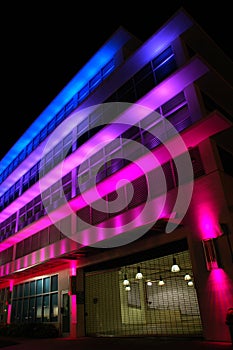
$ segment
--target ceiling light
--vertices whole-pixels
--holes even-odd
[[[126,286],[128,286],[130,283],[128,279],[127,280],[127,276],[125,273],[124,278],[123,285]]]
[[[137,273],[135,277],[135,278],[140,280],[141,278],[142,280],[143,276],[141,272],[140,271],[140,267],[137,267]]]
[[[176,262],[176,258],[173,258],[173,264],[171,268],[171,272],[179,272],[180,270],[180,269]]]
[[[193,286],[193,282],[190,280],[189,282],[188,280],[188,284],[187,282],[188,286]]]
[[[191,280],[191,277],[189,273],[186,273],[184,277],[184,280],[187,281]]]
[[[159,286],[163,286],[165,283],[160,275],[160,279],[158,283]]]

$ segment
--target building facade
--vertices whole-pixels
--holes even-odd
[[[231,341],[225,321],[227,309],[233,306],[233,224],[232,67],[232,62],[185,11],[180,10],[143,44],[123,28],[119,28],[41,114],[0,162],[0,323],[54,323],[62,336],[169,336],[200,337],[214,341]]]

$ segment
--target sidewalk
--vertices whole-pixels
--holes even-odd
[[[180,350],[221,350],[232,350],[233,348],[232,343],[215,342],[211,342],[199,340],[195,340],[187,339],[189,340],[173,339],[159,339],[151,337],[133,338],[88,338],[88,337],[76,339],[61,338],[51,339],[36,339],[6,338],[0,337],[0,348],[10,350],[54,350],[52,349],[61,350],[113,350],[162,350],[173,350],[177,348]],[[8,341],[18,343],[14,345],[7,345],[1,342]]]

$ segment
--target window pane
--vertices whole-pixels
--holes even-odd
[[[17,306],[17,301],[14,300],[12,303],[11,319],[11,322],[14,323],[16,322],[16,318],[17,314],[16,315],[17,309],[16,310]]]
[[[29,282],[28,282],[24,284],[24,296],[28,296],[29,294]]]
[[[49,308],[49,295],[45,295],[43,298],[43,322],[48,322],[49,320],[50,313]]]
[[[23,307],[22,318],[22,322],[24,323],[28,322],[28,298],[27,298],[23,300]]]
[[[35,281],[31,281],[33,282],[30,282],[30,295],[35,295]]]
[[[52,322],[56,322],[58,319],[58,294],[56,293],[51,295],[51,299],[50,316],[50,321]]]
[[[40,296],[41,297],[37,297],[36,300],[36,322],[41,322],[42,320],[42,297]]]
[[[40,279],[36,281],[36,292],[37,294],[41,294],[42,292],[42,279]]]
[[[13,289],[13,298],[17,298],[17,294],[18,286],[14,286]]]
[[[29,323],[33,323],[35,320],[35,298],[33,297],[34,298],[30,298],[29,302],[29,306],[28,319]]]
[[[54,275],[56,276],[52,276],[51,279],[51,291],[57,291],[58,289],[58,275]]]
[[[22,305],[22,301],[20,300],[18,300],[17,307],[16,323],[17,322],[21,322],[21,318],[22,312],[21,314]]]
[[[22,297],[23,295],[23,284],[20,284],[18,287],[18,297]]]
[[[50,292],[50,277],[46,278],[43,280],[43,293],[47,293]]]

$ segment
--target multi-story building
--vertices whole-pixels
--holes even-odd
[[[232,84],[232,62],[185,11],[180,10],[143,44],[123,28],[119,28],[48,106],[2,159],[0,165],[0,252],[0,323],[53,323],[59,328],[61,336],[169,336],[202,337],[209,340],[230,341],[230,336],[225,321],[227,309],[233,306],[233,209]],[[178,270],[171,269],[173,262],[180,266]]]

